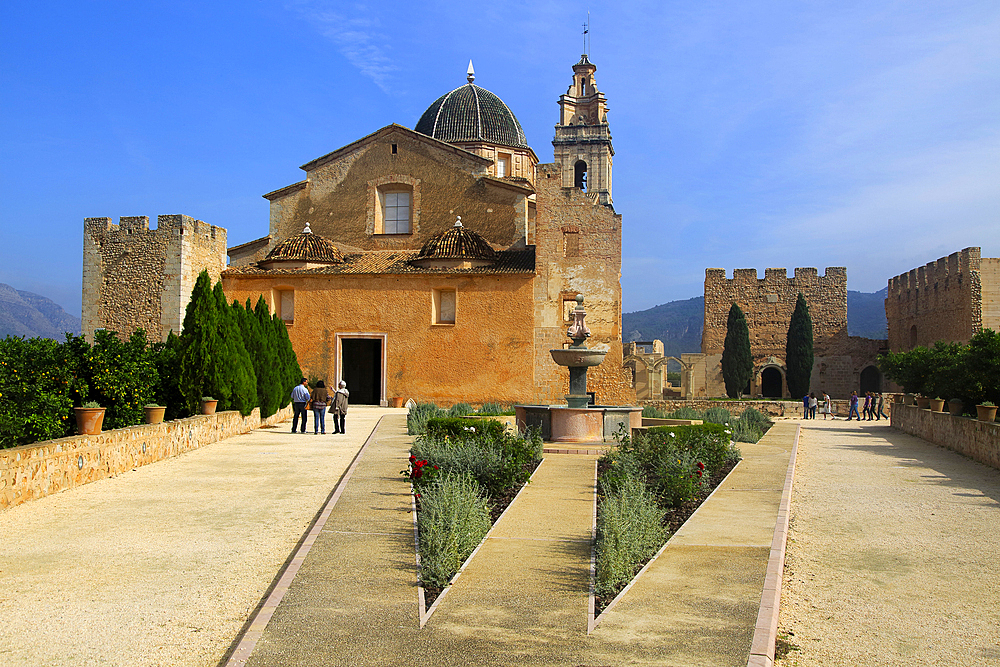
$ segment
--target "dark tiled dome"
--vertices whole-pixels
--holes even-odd
[[[448,143],[455,143],[483,141],[515,148],[529,148],[521,125],[506,104],[495,94],[472,83],[468,83],[438,98],[422,115],[416,126],[416,131]]]
[[[263,261],[263,263],[281,261],[299,261],[313,263],[338,263],[343,261],[343,256],[337,247],[330,241],[309,231],[304,232],[289,238],[279,244],[268,253]]]
[[[442,259],[494,261],[498,254],[481,235],[461,225],[460,220],[451,228],[435,235],[425,242],[414,261]]]

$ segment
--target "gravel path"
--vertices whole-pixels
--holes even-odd
[[[351,406],[348,436],[288,434],[289,423],[230,439],[108,479],[40,499],[0,512],[0,663],[6,667],[36,665],[216,666],[382,414],[406,411]]]
[[[817,420],[804,422],[799,446],[778,634],[792,644],[792,650],[775,664],[782,667],[836,666],[1000,665],[1000,564],[996,544],[1000,531],[1000,472],[882,424]]]

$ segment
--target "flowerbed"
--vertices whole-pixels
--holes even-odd
[[[621,437],[620,446],[601,458],[598,465],[598,513],[595,593],[597,614],[604,609],[718,485],[739,461],[740,453],[731,440],[734,431],[725,424],[656,427],[634,437]]]
[[[516,437],[504,432],[502,424],[488,420],[432,419],[425,422],[425,432],[417,437],[411,449],[408,468],[401,473],[409,479],[417,502],[420,563],[419,579],[425,590],[425,603],[430,606],[530,477],[541,459],[542,441],[539,433]]]

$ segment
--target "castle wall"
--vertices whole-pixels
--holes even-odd
[[[981,275],[981,326],[996,331],[1000,331],[1000,258],[982,258],[980,267]]]
[[[885,306],[888,325],[889,348],[894,351],[905,351],[917,346],[931,346],[939,340],[965,343],[982,328],[983,300],[980,248],[970,247],[890,279]],[[987,299],[992,302],[987,311],[991,318],[996,316],[999,281],[987,287]],[[997,260],[986,260],[991,281],[998,271]]]
[[[102,328],[117,332],[124,339],[142,327],[152,341],[165,339],[170,330],[180,333],[186,307],[197,276],[205,268],[216,282],[225,266],[226,246],[226,230],[183,215],[158,216],[157,229],[149,229],[149,219],[145,216],[121,217],[117,225],[109,218],[86,218],[84,224],[83,309],[82,332],[92,342],[95,329]]]
[[[608,207],[597,204],[586,194],[575,188],[564,188],[558,164],[541,164],[538,172],[535,238],[538,276],[535,281],[534,294],[535,401],[544,404],[564,403],[569,389],[568,370],[553,363],[549,350],[570,345],[565,332],[570,323],[569,310],[575,306],[575,296],[582,293],[587,314],[586,323],[592,334],[587,343],[588,347],[608,349],[608,353],[601,365],[588,370],[588,388],[595,393],[598,404],[635,404],[635,393],[631,386],[631,372],[623,366],[623,346],[621,340],[621,217]]]

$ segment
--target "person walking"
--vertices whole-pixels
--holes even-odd
[[[291,398],[293,409],[293,422],[291,432],[296,433],[298,421],[301,416],[301,432],[304,433],[306,429],[306,406],[310,398],[310,394],[307,378],[303,377],[298,385],[293,388],[291,394]]]
[[[850,400],[850,407],[849,416],[847,420],[850,421],[853,417],[857,417],[858,421],[862,420],[858,414],[858,406],[859,400],[856,391],[853,391]]]
[[[816,396],[814,391],[809,394],[809,407],[810,419],[816,419],[816,413],[818,404],[818,400]]]
[[[823,401],[824,407],[823,406],[824,421],[829,416],[835,419],[833,415],[832,408],[832,400],[828,394],[823,390],[822,392],[823,396]]]
[[[325,415],[329,397],[325,384],[321,379],[317,383],[312,393],[311,400],[312,409],[314,416],[314,434],[325,434]]]
[[[334,395],[333,402],[330,411],[333,415],[333,433],[345,434],[345,418],[347,413],[349,392],[346,385],[346,381],[341,380],[338,387]]]
[[[881,392],[876,395],[878,399],[877,403],[876,420],[880,420],[880,418],[885,417],[886,419],[890,418],[884,412],[884,396]]]
[[[809,419],[810,405],[810,397],[807,393],[803,398],[803,419]]]
[[[871,392],[866,392],[864,404],[862,414],[864,415],[864,419],[870,421],[872,420],[872,396]]]

